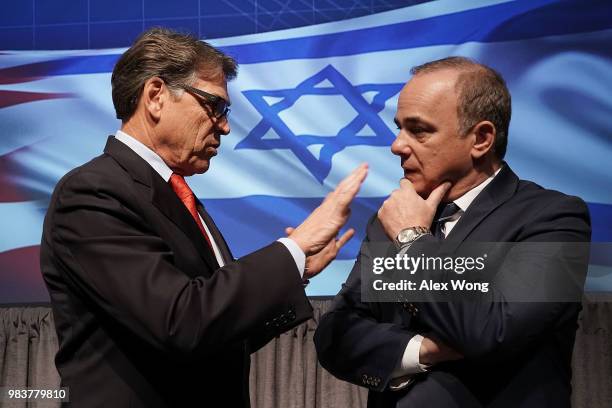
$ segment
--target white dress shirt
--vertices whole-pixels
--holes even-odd
[[[169,182],[171,175],[174,173],[158,154],[133,137],[122,131],[118,130],[115,135],[115,138],[127,146],[143,159],[161,176],[164,181]],[[301,277],[303,276],[306,256],[299,246],[291,238],[281,238],[277,240],[286,246],[291,254],[295,262]],[[203,218],[198,214],[205,230],[210,240],[215,257],[220,267],[225,265],[218,246],[210,232],[209,228]]]
[[[403,388],[412,382],[411,375],[427,371],[429,366],[419,363],[420,346],[423,339],[422,335],[418,334],[411,338],[406,347],[401,360],[391,376],[395,379],[391,382],[390,389],[394,390]],[[494,174],[475,187],[470,190],[460,197],[453,201],[458,206],[460,210],[447,221],[443,224],[442,231],[445,238],[455,226],[461,217],[467,210],[474,200],[494,178],[501,171],[501,166]]]

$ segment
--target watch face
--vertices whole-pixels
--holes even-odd
[[[415,231],[411,229],[405,229],[400,232],[398,236],[398,241],[402,243],[406,243],[410,242],[415,239],[416,235],[417,235],[416,231]]]

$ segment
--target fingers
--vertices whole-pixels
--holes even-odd
[[[368,169],[368,163],[362,163],[340,182],[336,188],[335,191],[342,194],[346,193],[350,193],[355,190],[356,191],[365,179],[367,175]]]
[[[369,167],[368,163],[362,163],[352,171],[343,181],[345,181],[349,182],[355,180],[359,182],[363,181],[364,180],[366,175],[367,175],[368,167]]]
[[[414,190],[414,187],[411,181],[405,178],[401,178],[399,183],[401,189],[409,189]]]
[[[340,195],[346,195],[352,197],[356,194],[367,175],[367,164],[362,164],[343,180],[340,182],[335,191]]]
[[[355,169],[337,185],[333,192],[328,194],[324,200],[324,202],[334,201],[343,206],[347,206],[357,194],[361,185],[367,176],[368,168],[368,163],[363,163]]]
[[[444,182],[433,190],[430,194],[426,201],[434,208],[436,208],[442,200],[452,185],[450,182]]]
[[[292,236],[308,256],[320,252],[330,241],[337,242],[332,238],[337,235],[339,231],[347,221],[350,215],[350,210],[349,205],[356,195],[362,183],[366,178],[368,169],[368,165],[365,163],[357,167],[351,174],[341,181],[334,191],[327,196],[320,206],[316,208],[296,230],[291,233]]]
[[[296,228],[290,227],[286,227],[285,229],[285,233],[288,235],[290,235],[295,229]]]
[[[355,231],[355,230],[351,228],[343,234],[337,241],[336,243],[336,247],[338,250],[344,246],[354,235]]]

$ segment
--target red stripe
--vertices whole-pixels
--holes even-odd
[[[29,201],[44,198],[25,187],[19,185],[15,178],[23,176],[24,170],[22,165],[15,155],[31,150],[33,145],[27,145],[0,156],[0,202],[16,202]]]
[[[12,84],[29,82],[44,78],[44,70],[45,62],[33,63],[9,67],[0,69],[0,84]]]
[[[67,93],[45,93],[21,91],[0,90],[0,109],[3,108],[20,104],[42,100],[65,98],[73,97],[74,95]]]
[[[3,252],[0,252],[0,303],[25,303],[48,302],[49,298],[47,290],[41,275],[39,263],[40,248],[37,244],[36,246],[23,247]]]

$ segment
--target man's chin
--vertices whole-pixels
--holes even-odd
[[[413,186],[416,192],[421,198],[426,199],[428,198],[431,193],[435,188],[435,186],[428,185],[416,183],[413,183]]]
[[[426,183],[424,183],[422,179],[419,178],[412,175],[405,175],[404,178],[410,181],[414,189],[420,197],[426,198],[430,192],[431,190],[432,189],[428,189]]]
[[[191,169],[193,174],[200,174],[204,173],[209,170],[210,166],[210,159],[205,159],[207,160],[199,160],[191,166],[193,168]]]

